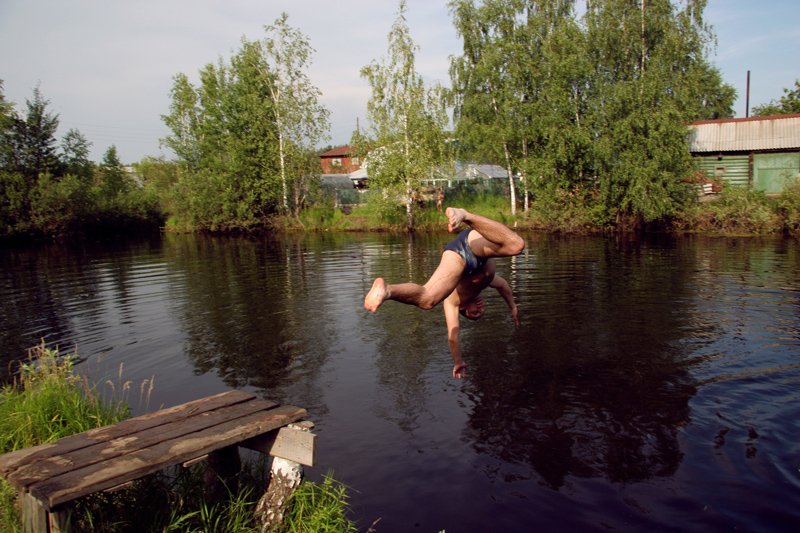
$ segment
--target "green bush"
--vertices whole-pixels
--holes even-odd
[[[775,202],[775,211],[781,222],[784,229],[791,233],[796,233],[800,232],[800,182],[795,182],[786,186]]]
[[[703,204],[708,213],[710,224],[712,228],[725,233],[767,233],[775,231],[780,225],[779,219],[769,204],[765,194],[745,187],[733,186],[725,186],[718,200]]]

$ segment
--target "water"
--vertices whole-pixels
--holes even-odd
[[[26,350],[40,342],[80,354],[80,366],[107,390],[128,384],[135,415],[236,388],[307,408],[319,436],[318,465],[306,472],[314,480],[329,470],[351,487],[353,510],[364,532],[374,521],[377,532],[566,531],[795,531],[800,523],[800,427],[800,250],[794,239],[661,238],[570,238],[530,234],[524,255],[498,261],[498,272],[510,282],[519,306],[521,326],[515,327],[500,295],[488,293],[486,318],[462,325],[463,354],[469,367],[466,380],[454,380],[441,307],[429,312],[387,301],[374,315],[363,309],[363,299],[375,277],[423,282],[436,266],[449,235],[404,236],[314,234],[249,239],[170,236],[141,240],[0,249],[0,372],[5,380]],[[155,381],[148,406],[139,396]]]

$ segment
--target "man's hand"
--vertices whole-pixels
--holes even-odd
[[[463,363],[454,366],[453,373],[453,377],[456,378],[460,379],[466,376],[466,369],[467,365]]]
[[[518,319],[518,312],[516,304],[513,304],[512,308],[511,306],[511,311],[512,317],[516,326],[517,326],[521,325]]]

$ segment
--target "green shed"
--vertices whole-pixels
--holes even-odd
[[[769,193],[780,193],[787,184],[796,183],[800,177],[800,114],[739,119],[728,119],[697,122],[691,125],[691,131],[689,135],[690,151],[698,161],[700,169],[711,177],[721,178],[733,185],[746,186]]]

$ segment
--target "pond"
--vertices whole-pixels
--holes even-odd
[[[484,319],[462,325],[462,348],[469,372],[465,380],[454,380],[443,314],[387,301],[374,315],[363,308],[363,299],[377,275],[391,282],[427,280],[451,235],[317,234],[244,238],[165,235],[144,239],[0,248],[0,372],[5,381],[29,349],[42,341],[66,354],[78,350],[80,366],[107,394],[128,384],[128,399],[135,415],[236,388],[307,409],[319,439],[318,465],[306,472],[315,481],[328,471],[351,488],[353,514],[364,532],[374,523],[377,532],[556,531],[795,530],[800,520],[800,254],[797,241],[786,238],[729,238],[657,236],[579,237],[525,234],[527,247],[521,256],[498,260],[498,272],[511,283],[519,309],[520,326],[515,327],[503,299],[491,290]]]

